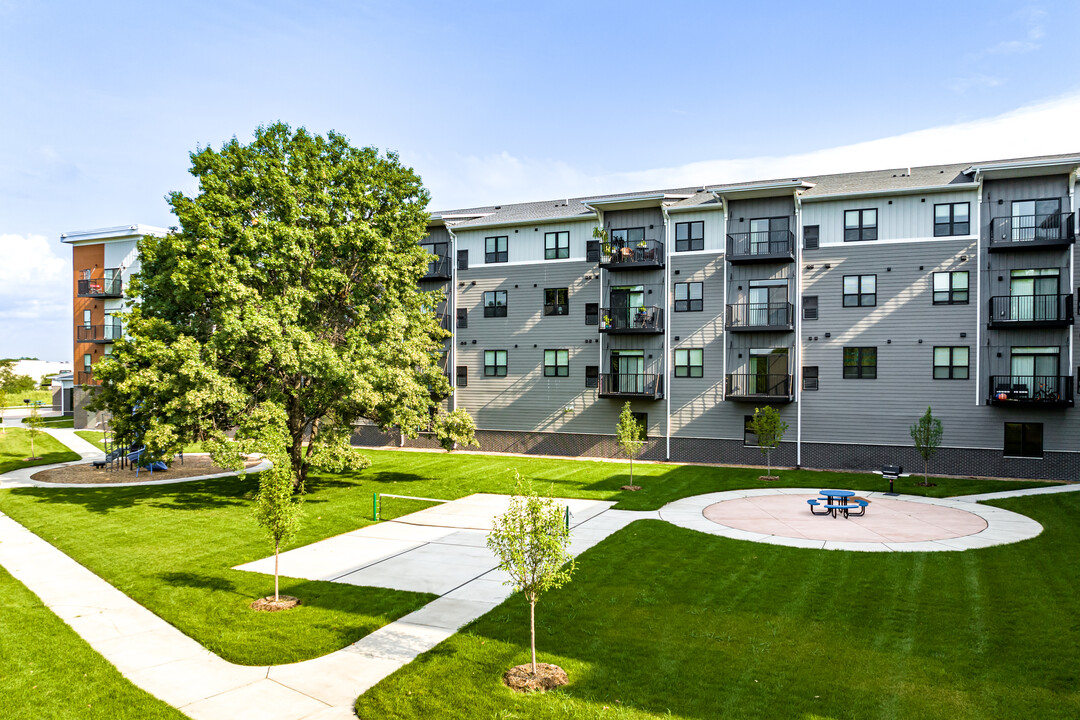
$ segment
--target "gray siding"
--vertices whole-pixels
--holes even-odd
[[[724,340],[723,322],[724,312],[724,255],[691,254],[686,256],[680,253],[671,257],[671,283],[703,282],[703,311],[670,313],[669,331],[672,355],[677,348],[703,348],[703,378],[670,378],[670,398],[672,435],[711,438],[728,437],[732,432],[732,416],[723,400],[724,366]]]

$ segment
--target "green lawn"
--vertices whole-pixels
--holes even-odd
[[[51,390],[35,390],[25,391],[18,393],[11,393],[6,396],[6,405],[9,407],[24,407],[27,399],[31,402],[39,402],[44,406],[51,407],[53,394]]]
[[[31,444],[29,430],[7,427],[0,435],[0,474],[19,468],[80,460],[80,456],[68,449],[61,443],[45,433],[39,433],[34,442],[34,451],[41,459],[28,462],[24,459],[31,456]]]
[[[73,428],[73,419],[60,417],[61,418],[46,418],[41,427],[48,428]],[[27,418],[23,418],[22,423],[27,425]]]
[[[183,720],[184,715],[130,683],[24,586],[0,567],[0,696],[5,720],[39,720],[46,718],[61,720],[141,720],[146,719]]]
[[[583,555],[573,581],[542,599],[537,615],[539,660],[557,663],[567,670],[572,684],[545,695],[519,696],[501,686],[502,671],[528,660],[528,605],[517,595],[373,688],[356,702],[359,718],[410,718],[455,717],[463,707],[475,718],[797,718],[808,720],[851,718],[1080,718],[1080,592],[1080,566],[1074,560],[1080,550],[1080,493],[1011,500],[1002,506],[1031,515],[1047,528],[1039,538],[1018,544],[962,553],[862,553],[792,549],[708,536],[658,521],[638,521]]]
[[[117,488],[23,488],[0,493],[0,509],[44,538],[219,655],[236,663],[253,664],[293,662],[334,651],[427,602],[429,596],[331,583],[285,580],[281,592],[301,597],[305,605],[295,613],[253,614],[246,605],[273,589],[269,577],[229,568],[268,555],[271,547],[252,520],[250,499],[256,480],[231,478],[168,486]],[[620,491],[629,468],[626,464],[446,454],[372,451],[372,468],[353,474],[314,476],[309,484],[304,527],[291,546],[299,546],[370,524],[372,492],[379,492],[451,499],[481,491],[508,493],[514,489],[513,468],[554,487],[556,495],[620,500],[619,506],[634,509],[657,508],[674,498],[736,487],[759,486],[758,470],[695,466],[641,465],[635,468],[635,480],[646,488],[637,494]],[[882,489],[881,477],[839,473],[791,472],[782,472],[783,484]],[[943,481],[929,492],[939,495],[1023,486],[993,481]],[[384,520],[427,506],[415,501],[388,499],[383,505]],[[903,490],[923,491],[908,481]]]

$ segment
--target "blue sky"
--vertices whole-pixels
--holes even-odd
[[[70,252],[57,238],[64,231],[134,223],[168,226],[173,222],[163,198],[169,190],[192,190],[187,153],[200,145],[218,146],[233,135],[246,140],[257,125],[282,120],[320,133],[334,128],[358,144],[395,150],[422,175],[433,194],[432,209],[701,183],[1079,150],[1080,60],[1074,41],[1080,10],[1078,2],[734,3],[695,4],[618,3],[182,2],[0,2],[0,354],[71,359]]]

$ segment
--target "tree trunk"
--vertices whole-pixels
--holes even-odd
[[[279,599],[279,540],[275,539],[275,588],[274,599],[276,603]]]
[[[631,452],[630,459],[630,482],[631,488],[634,484],[633,479],[633,464],[634,456]]]
[[[771,450],[766,452],[767,462],[767,473],[771,478]]]
[[[532,674],[535,676],[537,672],[536,653],[535,630],[535,607],[536,601],[534,599],[530,601],[530,621],[531,643],[531,660]]]
[[[924,458],[924,485],[929,486],[928,477],[928,458]]]

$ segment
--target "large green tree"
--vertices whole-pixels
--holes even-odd
[[[250,145],[233,139],[218,150],[202,147],[191,154],[191,173],[199,182],[194,196],[175,191],[167,197],[180,225],[164,237],[144,237],[139,245],[142,267],[128,287],[135,301],[124,323],[129,337],[116,343],[112,357],[102,361],[94,373],[104,383],[97,404],[110,410],[118,438],[145,443],[149,458],[170,456],[192,439],[206,439],[216,460],[238,466],[237,450],[266,435],[264,422],[279,423],[296,486],[301,488],[311,468],[338,470],[363,466],[367,461],[348,446],[355,422],[363,418],[412,436],[429,425],[432,406],[451,389],[437,362],[446,335],[432,311],[437,299],[418,288],[430,256],[418,245],[426,232],[428,195],[419,177],[394,154],[351,146],[345,137],[331,131],[325,137],[279,123],[258,129]],[[239,443],[226,442],[233,430]]]

